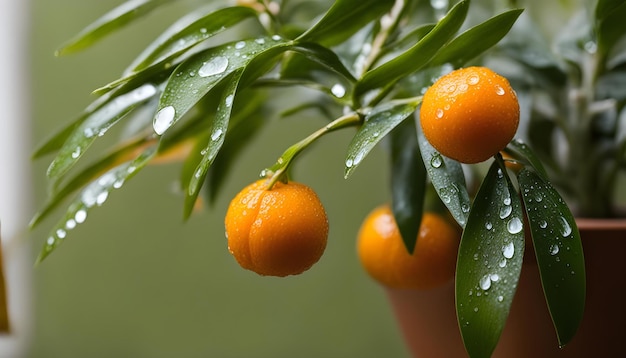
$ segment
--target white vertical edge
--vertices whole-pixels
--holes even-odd
[[[28,226],[32,198],[30,153],[32,149],[30,144],[29,77],[29,12],[30,0],[0,0],[0,44],[2,44],[2,54],[0,58],[0,217],[5,274],[8,294],[9,314],[11,333],[7,335],[0,335],[0,357],[12,358],[23,357],[27,354],[27,348],[32,336],[33,326],[32,282],[33,262],[29,241]]]

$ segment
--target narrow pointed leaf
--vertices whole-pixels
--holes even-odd
[[[426,171],[422,161],[417,139],[417,133],[415,121],[409,119],[404,121],[390,132],[391,144],[391,173],[392,209],[393,214],[408,252],[413,253],[416,243],[423,212],[426,188]]]
[[[567,206],[558,193],[550,184],[534,172],[523,168],[518,175],[518,179],[529,221],[536,258],[547,303],[557,334],[560,346],[567,344],[573,337],[582,319],[584,309],[586,288],[583,250],[578,230],[573,216]]]
[[[325,45],[336,45],[344,41],[361,29],[370,22],[380,17],[389,10],[394,5],[394,0],[339,0],[334,2],[332,6],[324,16],[311,28],[299,37],[296,41],[316,42]]]
[[[114,125],[127,114],[138,105],[157,95],[157,88],[151,84],[146,84],[138,88],[125,94],[116,97],[99,109],[90,114],[73,132],[60,150],[58,154],[49,167],[47,173],[50,178],[55,179],[66,173],[79,159],[98,137],[102,136]]]
[[[414,101],[410,102],[387,102],[372,109],[365,117],[364,123],[352,139],[349,145],[345,168],[345,178],[349,177],[356,168],[369,153],[377,143],[399,124],[413,114],[421,101]]]
[[[442,65],[448,63],[452,64],[455,68],[459,67],[478,56],[499,42],[509,31],[523,10],[521,9],[515,9],[500,14],[464,32],[450,42],[435,55],[431,62],[432,65]]]
[[[135,20],[147,14],[154,9],[173,0],[129,0],[110,11],[88,26],[84,29],[73,39],[56,51],[56,55],[65,55],[79,51],[89,46],[113,32],[121,28]]]
[[[599,1],[596,10],[596,19],[595,30],[597,38],[599,52],[604,56],[608,54],[616,43],[626,34],[626,26],[623,26],[623,20],[626,16],[626,4],[622,1]]]
[[[220,104],[218,105],[217,112],[213,121],[208,143],[205,148],[201,151],[202,157],[200,162],[197,166],[191,179],[186,194],[184,213],[184,217],[188,218],[196,201],[197,197],[204,182],[209,168],[222,146],[228,127],[234,100],[243,71],[243,69],[238,69],[225,79],[229,84],[222,94]]]
[[[146,165],[156,152],[156,145],[145,151],[134,160],[122,164],[107,172],[94,181],[83,190],[77,199],[72,202],[63,218],[55,225],[46,241],[38,258],[38,262],[42,261],[64,242],[73,229],[85,221],[90,211],[94,208],[102,205],[107,199],[109,195],[113,190],[121,188],[126,181],[131,178],[141,169]]]
[[[461,227],[465,227],[470,210],[470,201],[466,186],[464,173],[460,163],[442,155],[431,145],[420,131],[419,134],[419,143],[423,162],[431,182],[441,200]]]
[[[314,61],[322,65],[327,69],[331,70],[343,76],[343,77],[351,82],[355,82],[356,80],[350,71],[344,65],[336,54],[336,53],[329,49],[320,45],[313,43],[299,43],[294,46],[292,50],[302,54],[309,59]]]
[[[252,60],[264,54],[269,58],[287,50],[293,45],[289,42],[285,42],[277,38],[262,38],[233,42],[203,51],[185,61],[173,72],[161,97],[158,111],[153,122],[154,131],[159,135],[163,134],[185,114],[214,87],[230,74],[237,70],[248,66]]]
[[[515,139],[510,142],[506,149],[507,151],[511,151],[515,153],[529,164],[534,170],[538,174],[545,180],[547,180],[548,176],[543,165],[541,161],[535,154],[532,150],[526,143],[519,139]]]
[[[465,347],[471,358],[487,358],[491,356],[497,344],[506,322],[516,289],[522,267],[524,244],[523,215],[521,201],[517,193],[498,166],[495,161],[490,168],[481,186],[473,204],[461,241],[457,263],[456,282],[456,301],[457,315]]]
[[[395,82],[401,78],[420,69],[428,63],[433,57],[453,36],[459,29],[465,20],[469,6],[469,0],[464,0],[455,5],[437,24],[432,30],[417,43],[402,54],[374,69],[366,73],[356,87],[356,95],[360,96],[368,91],[383,87]]]
[[[136,72],[156,63],[166,62],[181,54],[200,43],[218,34],[248,18],[258,15],[252,8],[235,6],[217,10],[190,23],[181,26],[180,22],[169,28],[142,52],[134,61],[131,65],[129,73]],[[182,19],[181,22],[187,22],[187,19]]]
[[[265,122],[265,118],[263,110],[263,106],[266,96],[256,91],[251,91],[248,93],[245,92],[238,94],[238,101],[235,102],[230,122],[230,128],[221,149],[211,165],[207,174],[206,193],[209,203],[214,203],[220,192],[233,165],[241,154],[242,149],[251,143],[252,138],[259,132]]]
[[[101,158],[78,173],[60,187],[55,189],[48,201],[43,207],[32,219],[29,227],[33,228],[48,216],[55,208],[72,194],[83,187],[103,173],[120,164],[131,159],[131,156],[143,147],[151,144],[142,139],[130,142],[113,151],[113,152]]]

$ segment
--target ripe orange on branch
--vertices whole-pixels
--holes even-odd
[[[375,209],[366,217],[359,231],[357,245],[358,255],[362,265],[369,275],[381,284],[391,288],[401,288],[424,289],[433,288],[450,281],[454,275],[458,247],[460,240],[460,232],[444,218],[438,214],[428,212],[424,213],[420,227],[414,252],[410,254],[405,246],[389,205],[384,205]]]
[[[518,99],[507,79],[485,67],[468,67],[451,72],[438,79],[424,94],[420,112],[420,120],[423,133],[432,146],[442,154],[463,163],[477,163],[487,160],[505,147],[513,138],[518,128],[520,111]]]
[[[277,276],[297,275],[307,270],[320,259],[326,247],[329,227],[326,213],[316,193],[308,186],[294,182],[285,183],[277,182],[271,189],[267,189],[268,180],[262,179],[251,184],[238,193],[229,205],[225,219],[225,226],[229,250],[242,267],[262,275]]]

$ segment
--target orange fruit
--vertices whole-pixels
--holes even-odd
[[[238,193],[229,205],[225,218],[225,226],[229,250],[241,267],[255,272],[261,275],[278,276],[297,275],[307,270],[320,259],[326,247],[328,234],[328,222],[326,213],[316,193],[308,186],[294,182],[284,183],[278,182],[268,191],[268,180],[262,179],[251,184]]]
[[[449,281],[454,276],[458,246],[460,241],[460,232],[448,221],[438,214],[428,212],[424,213],[418,235],[415,251],[411,255],[405,246],[391,210],[387,204],[373,210],[365,219],[360,229],[358,236],[357,248],[360,261],[367,273],[378,282],[390,288],[401,288],[424,289],[437,287]]]
[[[420,112],[420,121],[423,132],[428,141],[442,154],[463,163],[477,163],[487,160],[505,147],[514,136],[518,128],[520,111],[518,99],[507,79],[485,67],[468,67],[451,72],[438,79],[424,94]]]

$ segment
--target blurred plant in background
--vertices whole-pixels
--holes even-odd
[[[490,280],[488,288],[501,299],[499,303],[479,296],[459,296],[457,312],[464,323],[460,327],[470,355],[491,353],[504,326],[522,265],[525,231],[531,232],[547,298],[561,344],[567,343],[574,334],[583,310],[585,285],[583,255],[574,218],[555,186],[578,215],[600,216],[613,214],[615,182],[624,165],[624,53],[623,29],[618,25],[626,10],[625,4],[606,0],[584,8],[551,44],[527,15],[509,32],[522,12],[516,1],[475,2],[360,0],[316,2],[284,1],[193,2],[193,9],[154,40],[117,79],[93,91],[99,97],[76,118],[36,150],[35,159],[56,153],[47,173],[51,184],[50,200],[31,222],[35,226],[68,199],[68,210],[50,232],[39,259],[43,260],[114,191],[152,162],[182,160],[181,189],[185,193],[184,218],[190,217],[201,193],[212,203],[243,147],[272,118],[297,115],[302,111],[315,110],[329,122],[306,138],[296,140],[274,163],[260,164],[259,171],[273,183],[286,180],[299,154],[326,134],[347,128],[357,129],[345,152],[337,154],[345,163],[344,175],[347,179],[383,139],[389,149],[392,200],[391,207],[408,250],[413,251],[424,207],[443,206],[464,230],[457,265],[457,293],[480,288],[494,275],[508,279]],[[486,65],[507,76],[521,99],[522,111],[520,138],[512,141],[504,151],[506,159],[496,152],[487,172],[480,166],[468,167],[437,152],[421,134],[415,120],[424,92],[435,80],[454,69],[474,64]],[[104,15],[58,51],[59,56],[79,51],[157,9],[166,7],[172,0],[130,0]],[[76,165],[92,144],[115,125],[126,125],[123,137],[109,151],[83,167]],[[276,101],[294,102],[285,113],[272,113],[269,104]],[[562,246],[562,240],[571,240],[556,265],[551,248]],[[277,86],[295,89],[288,100],[275,96]],[[558,229],[563,235],[548,236],[545,226]],[[520,165],[514,172],[506,167],[510,161]],[[579,271],[563,282],[564,272]],[[428,191],[436,193],[436,200],[426,200]],[[499,265],[504,254],[508,264]]]

